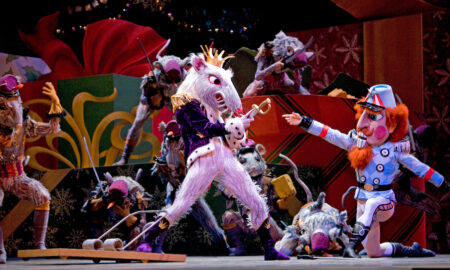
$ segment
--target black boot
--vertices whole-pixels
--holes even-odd
[[[345,248],[343,253],[343,257],[357,258],[361,257],[355,252],[355,248],[364,240],[368,233],[371,227],[367,226],[366,226],[359,222],[356,222],[352,233],[352,237],[350,238],[350,242]]]
[[[411,247],[405,246],[399,243],[391,243],[393,247],[393,250],[392,257],[431,257],[435,256],[435,254],[432,250],[422,248],[419,243],[416,242],[415,241]]]
[[[274,245],[275,244],[270,234],[270,227],[269,218],[266,218],[262,224],[260,226],[257,231],[258,236],[259,236],[264,249],[264,256],[265,260],[288,260],[291,259],[287,256],[275,250]]]
[[[246,251],[242,241],[241,238],[241,230],[237,224],[233,224],[235,226],[229,229],[225,229],[225,233],[228,239],[232,239],[231,240],[234,246],[231,253],[230,252],[230,256],[243,256],[247,255],[247,251]],[[227,225],[231,225],[231,224],[227,224]]]
[[[156,238],[160,236],[165,232],[167,232],[170,226],[170,222],[168,221],[166,217],[165,217],[155,224],[150,225],[153,227],[146,233],[146,234],[145,238],[138,247],[136,251],[145,252],[153,252],[151,244],[155,242]]]

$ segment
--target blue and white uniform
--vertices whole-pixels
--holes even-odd
[[[356,169],[357,180],[360,185],[369,184],[375,189],[370,191],[358,188],[355,193],[355,199],[363,200],[367,200],[371,198],[383,197],[392,201],[396,201],[394,193],[392,189],[380,191],[376,191],[377,186],[391,185],[395,177],[399,172],[399,165],[401,164],[408,169],[420,177],[430,182],[438,188],[444,180],[443,176],[410,154],[396,151],[395,143],[388,142],[380,146],[372,148],[373,155],[372,159],[363,170]],[[328,142],[350,152],[355,145],[356,147],[356,142],[350,135],[342,133],[338,130],[332,129],[321,123],[313,120],[307,132],[320,137]]]

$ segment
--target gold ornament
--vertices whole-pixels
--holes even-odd
[[[200,46],[205,57],[206,62],[213,65],[220,67],[223,65],[224,61],[230,58],[234,58],[235,57],[231,55],[224,58],[222,58],[222,57],[225,52],[224,49],[219,55],[218,50],[214,49],[214,53],[212,47],[208,48],[207,44],[203,47],[201,44]]]

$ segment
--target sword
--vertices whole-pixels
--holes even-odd
[[[299,55],[305,51],[311,44],[313,40],[313,36],[310,37],[310,38],[303,48],[297,51],[297,52],[290,56],[284,59],[283,59],[282,63],[285,65],[291,62]]]
[[[91,163],[92,168],[94,172],[99,185],[103,193],[104,195],[105,193],[105,189],[104,191],[103,186],[101,180],[100,180],[96,170],[91,156],[89,150],[86,139],[87,138],[83,137],[84,142],[87,153]]]
[[[149,58],[142,42],[138,36],[137,39],[137,40],[141,48],[144,53],[145,57],[147,61],[151,72],[153,77],[154,77],[156,83],[156,80],[157,82],[155,75],[154,76],[155,72],[154,74],[154,68]]]

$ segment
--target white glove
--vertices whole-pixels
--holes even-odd
[[[230,148],[234,149],[238,149],[240,147],[241,143],[245,141],[246,137],[244,124],[241,118],[231,118],[226,120],[225,125],[225,130],[231,133],[226,135],[225,136],[225,137]]]

